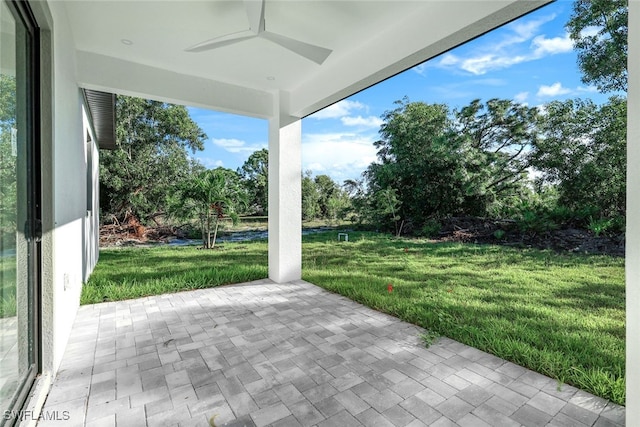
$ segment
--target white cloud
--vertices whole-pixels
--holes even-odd
[[[369,116],[355,115],[354,111],[368,111],[368,106],[358,101],[342,100],[324,109],[317,112],[309,117],[315,119],[323,120],[324,119],[340,119],[340,120],[344,126],[367,128],[377,128],[382,124],[382,120],[375,116]]]
[[[579,96],[585,94],[597,93],[598,89],[594,86],[578,86],[574,89],[565,87],[559,82],[549,85],[541,85],[536,95],[539,98],[543,98],[556,97],[570,94],[575,96]]]
[[[441,68],[458,69],[476,75],[483,75],[490,71],[507,68],[524,62],[533,61],[544,57],[568,52],[573,49],[573,43],[566,32],[563,36],[548,38],[544,35],[538,34],[541,30],[542,25],[554,19],[556,15],[551,15],[534,20],[514,23],[506,27],[509,32],[500,40],[491,43],[478,46],[466,56],[459,56],[452,54],[446,54],[434,65]]]
[[[266,145],[255,144],[249,145],[244,141],[238,139],[216,138],[212,138],[213,144],[231,153],[252,153],[256,151],[266,147]]]
[[[319,111],[308,117],[311,118],[320,119],[339,118],[350,115],[354,110],[366,110],[366,106],[360,102],[348,100],[342,100]]]
[[[456,55],[448,53],[444,55],[440,61],[440,65],[445,66],[456,65],[460,63],[462,61]]]
[[[338,133],[326,133],[304,134],[302,145],[302,158],[303,170],[311,170],[315,173],[323,173],[328,175],[339,183],[348,178],[358,178],[364,169],[376,160],[376,150],[373,144],[376,135],[363,135],[355,133]]]
[[[525,21],[517,21],[510,24],[506,27],[513,30],[515,34],[519,36],[521,41],[527,40],[534,36],[539,31],[541,26],[548,22],[553,21],[556,17],[555,13],[550,15],[544,16],[537,19],[533,19]]]
[[[535,57],[542,57],[546,55],[551,55],[569,52],[573,50],[573,42],[570,38],[568,32],[562,37],[547,38],[544,36],[537,36],[532,41],[532,46],[535,48],[533,53]]]
[[[515,95],[513,100],[519,103],[525,103],[529,95],[529,92],[524,91],[526,92],[521,92]]]
[[[428,68],[428,64],[426,63],[422,63],[412,68],[412,70],[419,74],[424,76],[426,73]]]
[[[537,97],[553,97],[568,94],[572,92],[571,89],[564,88],[560,82],[556,82],[549,86],[545,85],[541,85],[537,93]]]
[[[359,115],[355,117],[351,116],[345,116],[341,118],[342,124],[346,126],[357,126],[371,128],[378,128],[383,124],[383,120],[375,116],[363,117]]]
[[[506,30],[511,30],[511,33],[507,35],[501,40],[491,45],[486,45],[474,50],[479,51],[478,55],[467,58],[459,58],[452,54],[445,55],[441,60],[439,65],[446,67],[459,67],[463,70],[477,75],[484,74],[489,71],[496,69],[505,68],[523,62],[534,59],[529,52],[520,53],[514,52],[514,48],[530,40],[539,32],[541,27],[546,23],[555,19],[556,14],[549,15],[526,21],[517,21],[506,26]]]
[[[475,75],[483,75],[490,71],[509,67],[528,60],[526,56],[519,55],[515,56],[494,54],[486,54],[487,55],[462,60],[460,64],[461,69]]]

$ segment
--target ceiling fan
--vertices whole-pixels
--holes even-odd
[[[289,50],[318,64],[322,64],[332,52],[332,50],[300,41],[272,32],[266,30],[264,14],[265,10],[265,0],[244,0],[246,12],[249,23],[249,29],[217,37],[194,45],[186,49],[187,52],[202,52],[226,46],[254,38],[260,38],[265,39]]]

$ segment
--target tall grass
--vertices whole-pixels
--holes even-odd
[[[247,242],[221,245],[214,250],[205,250],[194,247],[168,247],[112,249],[101,249],[99,262],[88,281],[84,286],[81,297],[81,304],[89,304],[106,301],[114,301],[195,289],[212,287],[220,285],[250,281],[267,277],[267,242]]]

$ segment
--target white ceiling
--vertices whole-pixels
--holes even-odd
[[[264,39],[256,38],[209,51],[195,53],[184,51],[190,46],[226,34],[250,29],[243,1],[237,0],[181,1],[69,1],[63,2],[78,52],[78,80],[82,87],[147,97],[260,117],[272,117],[278,107],[283,114],[302,117],[432,57],[541,6],[550,0],[453,0],[386,1],[382,0],[265,0],[266,30],[333,50],[322,66]]]

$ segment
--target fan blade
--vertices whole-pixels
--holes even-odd
[[[207,41],[202,42],[185,49],[185,51],[190,52],[200,52],[210,50],[229,45],[237,43],[241,41],[256,37],[258,36],[252,31],[248,30],[244,30],[242,31],[214,38]]]
[[[264,31],[257,36],[264,38],[285,48],[318,64],[321,65],[332,52],[332,50],[321,47],[296,40],[282,35],[267,31]]]
[[[251,31],[257,34],[264,32],[265,26],[264,12],[265,6],[265,0],[244,0],[245,8]]]

